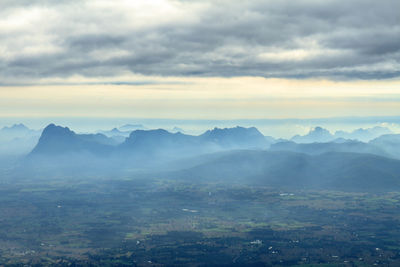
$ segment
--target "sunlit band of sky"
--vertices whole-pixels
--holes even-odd
[[[4,0],[0,4],[0,117],[30,117],[71,116],[203,119],[278,118],[301,118],[347,116],[391,116],[400,114],[400,2],[393,0],[318,1],[312,0],[286,1],[192,1],[164,0],[130,1],[121,0],[111,1],[94,0],[52,1],[47,0],[17,1]]]

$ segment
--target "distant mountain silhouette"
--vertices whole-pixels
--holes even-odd
[[[116,157],[122,156],[124,160],[130,157],[137,160],[142,160],[155,157],[158,158],[172,159],[224,150],[239,148],[243,149],[248,148],[266,148],[269,144],[268,140],[255,128],[247,128],[239,127],[222,129],[216,128],[206,132],[199,136],[195,136],[179,133],[171,133],[163,129],[151,130],[139,130],[133,131],[123,143],[113,148],[115,141],[101,134],[77,134],[66,127],[62,127],[51,124],[44,129],[37,145],[30,154],[33,155],[53,155],[69,153],[90,153],[96,156],[102,156],[106,155]]]
[[[195,136],[187,135],[180,133],[171,133],[163,129],[158,129],[154,130],[139,130],[133,131],[127,139],[119,147],[118,152],[143,159],[144,158],[154,157],[161,158],[176,158],[199,153],[205,149],[201,147],[200,140]]]
[[[221,153],[219,157],[213,156],[209,161],[203,162],[196,166],[166,174],[167,177],[183,179],[201,183],[214,182],[225,183],[256,184],[287,189],[322,189],[352,191],[383,191],[400,190],[400,161],[369,154],[332,152],[313,156],[300,153],[277,151],[241,151]]]
[[[125,131],[123,132],[127,131],[130,132],[136,130],[144,130],[148,129],[141,124],[126,124],[118,128],[121,131]]]
[[[171,131],[171,132],[175,133],[179,132],[184,133],[186,132],[181,128],[176,126],[172,128]]]
[[[66,127],[57,126],[53,124],[50,124],[44,129],[37,145],[29,155],[34,156],[40,155],[43,156],[50,156],[61,155],[67,153],[90,153],[94,155],[104,155],[112,150],[112,146],[110,145],[107,137],[101,134],[77,134]]]
[[[51,124],[44,129],[36,147],[32,150],[31,155],[53,156],[69,153],[79,154],[86,153],[91,154],[96,157],[112,157],[117,160],[120,156],[124,161],[136,160],[137,163],[150,160],[172,160],[204,154],[237,149],[266,149],[270,147],[270,151],[289,151],[315,155],[330,152],[343,152],[366,153],[400,158],[400,140],[399,135],[385,135],[368,143],[338,138],[330,142],[308,143],[297,143],[290,141],[274,143],[275,139],[263,136],[255,127],[247,128],[242,127],[226,128],[216,128],[209,130],[198,136],[189,135],[178,132],[172,133],[162,129],[152,130],[134,130],[126,139],[116,140],[101,134],[77,134],[66,127],[62,127]],[[321,140],[329,139],[334,136],[321,127],[317,127],[307,135],[293,139],[299,141]],[[10,128],[17,130],[27,131],[23,125],[18,125]],[[119,131],[117,128],[112,131]]]
[[[295,136],[291,138],[291,141],[293,141],[297,143],[307,143],[322,142],[322,143],[331,141],[336,138],[327,130],[321,127],[315,127],[307,134],[302,136],[298,135]]]
[[[390,154],[380,147],[358,141],[352,140],[348,140],[336,139],[332,142],[320,143],[308,143],[300,144],[289,141],[285,142],[279,142],[270,146],[270,151],[289,151],[303,153],[311,155],[316,155],[325,153],[330,152],[345,152],[362,153],[366,153],[378,155],[383,156],[390,156]]]
[[[264,149],[268,147],[270,142],[255,128],[234,127],[236,128],[224,128],[226,129],[215,128],[206,132],[199,136],[195,136],[184,134],[180,132],[172,133],[162,129],[152,130],[137,130],[132,132],[125,142],[120,145],[119,151],[141,159],[148,157],[170,159],[168,160],[214,152],[239,148],[244,149],[256,148],[257,149]]]
[[[345,139],[350,140],[357,140],[363,142],[367,142],[382,135],[388,134],[392,133],[388,128],[377,126],[370,128],[362,129],[364,128],[357,129],[351,132],[341,131],[337,131],[333,134],[327,130],[323,128],[318,126],[310,130],[308,134],[304,135],[297,135],[293,136],[290,140],[297,143],[313,143],[317,142],[322,143],[330,142],[338,139],[341,140]]]
[[[40,133],[41,132],[30,129],[23,124],[21,123],[19,124],[15,124],[9,127],[3,127],[0,131],[0,140],[2,140],[6,139],[11,140],[15,138],[19,138],[29,136],[35,135],[39,135]]]
[[[223,128],[225,129],[216,128],[207,131],[200,136],[201,139],[206,141],[211,142],[223,148],[233,149],[238,148],[242,149],[247,148],[253,148],[264,149],[268,147],[274,140],[270,137],[266,137],[261,134],[258,129],[254,127],[246,128],[238,126],[234,128]]]
[[[68,128],[50,124],[44,129],[37,145],[28,156],[21,171],[37,170],[42,171],[47,169],[49,174],[56,172],[77,175],[88,172],[97,176],[127,171],[157,171],[158,176],[173,179],[182,179],[199,182],[234,183],[257,184],[289,189],[321,189],[353,191],[375,191],[400,190],[400,160],[386,158],[397,152],[400,147],[400,135],[384,135],[368,143],[338,139],[333,142],[323,143],[299,144],[292,142],[281,142],[271,145],[270,150],[262,150],[269,146],[271,140],[267,139],[255,128],[236,127],[223,129],[215,128],[197,136],[169,132],[162,129],[133,131],[123,143],[116,146],[112,145],[112,139],[100,134],[77,134]]]
[[[392,132],[387,128],[379,126],[375,126],[375,127],[364,129],[361,128],[353,131],[349,133],[350,132],[340,131],[336,131],[334,135],[336,138],[355,139],[363,142],[367,142],[382,135],[391,134]]]
[[[113,129],[106,131],[99,131],[99,133],[104,135],[108,137],[115,137],[117,136],[128,137],[131,132],[132,131],[122,131],[116,128],[113,128]]]
[[[31,130],[23,124],[21,123],[17,124],[15,124],[9,127],[4,127],[0,130],[3,132],[12,132],[14,133],[27,132]]]
[[[14,124],[13,126],[0,128],[0,155],[22,155],[28,153],[36,144],[38,140],[40,135],[40,131],[30,129],[23,124]]]
[[[369,142],[369,144],[373,145],[380,148],[384,150],[393,157],[400,159],[400,134],[390,134],[386,135],[383,135]]]

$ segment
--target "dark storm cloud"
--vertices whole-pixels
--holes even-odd
[[[400,77],[400,0],[382,1],[359,0],[355,1],[255,1],[160,1],[151,7],[127,5],[124,1],[114,1],[108,5],[101,1],[8,1],[0,11],[0,67],[1,79],[13,81],[20,80],[31,82],[38,79],[79,75],[90,77],[116,76],[127,71],[137,74],[161,76],[211,76],[216,77],[251,76],[294,78],[304,78],[323,77],[331,79],[382,79]],[[163,5],[158,12],[158,4]]]

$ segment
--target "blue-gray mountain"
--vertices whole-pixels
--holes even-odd
[[[15,155],[13,156],[20,155],[28,154],[37,143],[40,136],[40,131],[30,129],[23,124],[14,124],[13,126],[0,128],[0,155],[6,156]]]
[[[69,153],[89,153],[100,156],[111,152],[114,142],[109,138],[101,134],[77,134],[69,129],[68,127],[60,127],[50,123],[43,131],[38,143],[30,154],[31,157],[36,155],[47,156],[45,155],[54,156]]]
[[[186,135],[179,132],[175,133],[171,133],[163,129],[151,130],[134,130],[125,140],[122,144],[116,145],[113,139],[101,134],[77,134],[68,128],[50,124],[44,129],[37,145],[29,155],[30,158],[41,157],[48,155],[52,157],[68,154],[79,154],[86,153],[93,157],[121,157],[124,159],[131,158],[136,160],[151,159],[167,160],[180,158],[225,150],[238,149],[267,149],[273,141],[272,138],[263,136],[256,128],[246,128],[240,127],[221,129],[217,128],[210,130],[199,136]]]
[[[113,139],[101,134],[77,134],[68,128],[51,124],[44,129],[37,145],[28,156],[23,166],[25,171],[30,168],[36,171],[81,176],[86,173],[99,176],[121,174],[139,176],[155,176],[166,179],[182,179],[200,182],[258,184],[289,189],[300,188],[345,190],[352,191],[375,191],[400,190],[400,161],[394,158],[399,156],[400,135],[384,135],[367,143],[343,139],[322,143],[299,144],[289,141],[272,144],[275,140],[264,136],[255,128],[236,127],[223,129],[215,128],[197,136],[180,133],[172,133],[162,129],[150,130],[135,130],[119,145]],[[323,128],[314,130],[315,133],[324,132]]]
[[[87,173],[98,176],[124,174],[139,176],[155,176],[167,179],[182,179],[200,182],[259,184],[288,189],[329,189],[355,191],[377,191],[400,190],[400,161],[392,158],[399,156],[400,135],[384,135],[367,143],[352,140],[336,139],[332,142],[303,144],[299,144],[289,141],[272,144],[275,140],[264,136],[255,128],[236,127],[223,129],[215,128],[197,136],[169,132],[163,129],[151,130],[134,130],[122,144],[116,144],[113,139],[101,134],[77,134],[68,128],[51,124],[44,129],[37,146],[32,150],[23,166],[24,170],[48,170],[50,174],[57,173],[80,176]],[[323,128],[315,128],[314,133],[326,134]]]
[[[345,140],[342,142],[329,142],[321,143],[317,142],[313,143],[301,143],[299,144],[291,141],[281,142],[276,143],[270,146],[270,151],[288,151],[302,153],[310,155],[317,155],[329,152],[343,152],[362,153],[373,154],[388,157],[395,157],[387,151],[379,146],[374,145],[370,143],[364,143],[359,141],[349,140]]]
[[[221,151],[239,149],[269,149],[273,151],[289,151],[315,155],[330,152],[342,152],[365,153],[395,158],[400,157],[400,135],[384,135],[367,143],[341,138],[328,142],[322,142],[326,139],[329,140],[330,132],[320,127],[316,127],[307,135],[302,137],[312,138],[315,142],[309,143],[297,143],[290,141],[276,142],[273,138],[264,136],[254,127],[249,128],[239,127],[221,129],[217,127],[198,136],[184,134],[180,132],[172,133],[162,129],[150,130],[135,130],[121,143],[102,134],[77,134],[66,127],[62,127],[50,124],[43,131],[38,143],[28,157],[44,156],[48,155],[52,157],[68,154],[85,154],[92,157],[112,157],[117,158],[121,157],[125,160],[130,158],[142,163],[150,159],[165,160],[172,160]],[[367,131],[387,131],[376,127]]]
[[[337,131],[333,134],[327,130],[321,127],[317,127],[313,128],[305,135],[296,135],[291,138],[291,141],[298,143],[310,143],[319,142],[321,143],[335,141],[336,139],[340,139],[357,140],[363,142],[368,142],[382,135],[391,134],[393,133],[387,128],[379,126],[375,126],[375,127],[363,129],[357,129],[351,132],[341,131]]]
[[[386,135],[383,135],[369,142],[371,144],[384,150],[392,157],[400,159],[400,134],[390,134]]]
[[[258,185],[269,186],[288,190],[293,189],[322,189],[352,191],[391,191],[400,189],[400,161],[370,154],[330,152],[318,155],[309,155],[286,151],[245,151],[241,150],[215,155],[208,160],[203,160],[200,164],[184,169],[164,174],[172,179],[182,179],[200,183],[214,183],[224,181],[232,183]]]

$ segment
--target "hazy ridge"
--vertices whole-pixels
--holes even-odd
[[[129,134],[121,142],[114,138],[123,132],[116,128],[106,133],[78,134],[66,127],[49,124],[42,132],[38,141],[32,151],[18,161],[14,170],[21,175],[27,172],[66,175],[77,177],[81,175],[115,176],[130,175],[141,177],[154,175],[167,179],[176,179],[191,182],[235,183],[290,188],[334,189],[351,191],[374,190],[378,191],[400,189],[400,164],[399,157],[400,137],[395,134],[385,134],[389,130],[378,127],[354,131],[354,136],[360,135],[371,138],[381,133],[384,134],[367,142],[354,139],[337,138],[337,132],[333,135],[323,128],[317,127],[304,136],[296,136],[289,140],[276,139],[263,135],[254,127],[214,128],[196,136],[162,129],[147,129],[142,125],[127,125],[123,127]],[[26,131],[25,127],[18,126],[14,128]]]

